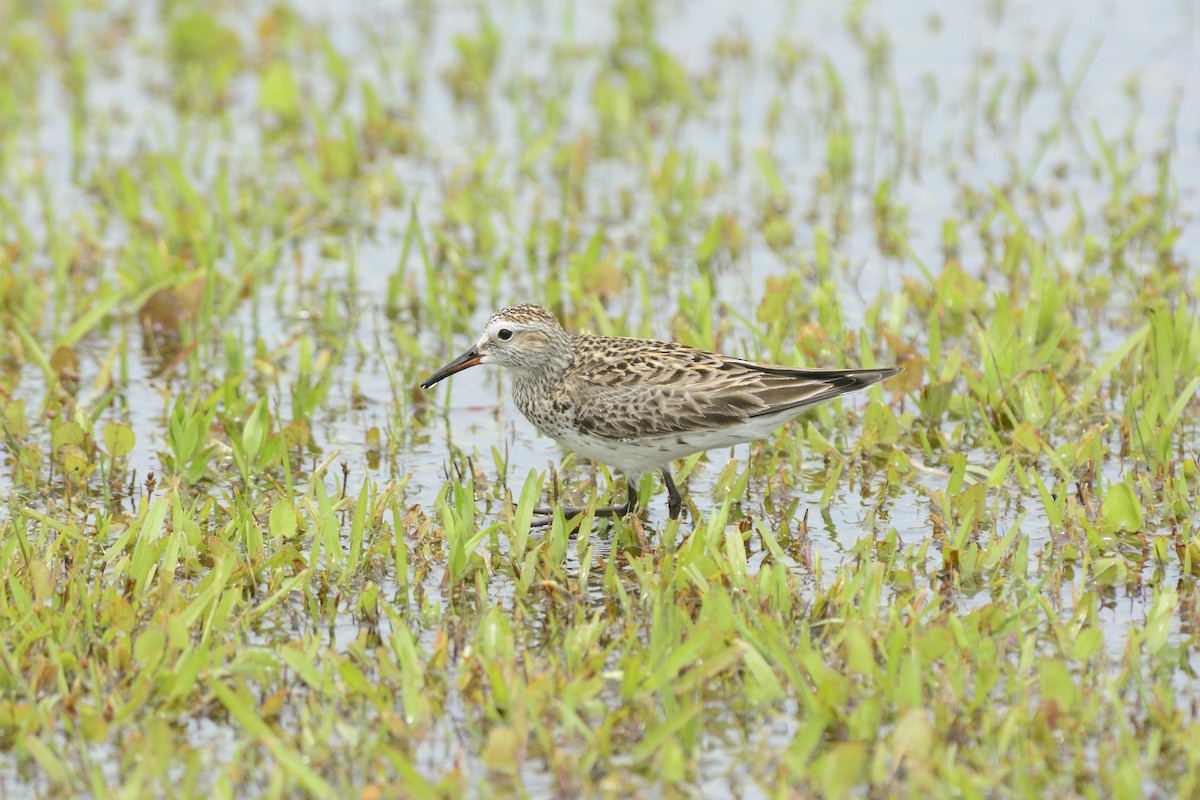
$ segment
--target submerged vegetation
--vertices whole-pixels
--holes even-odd
[[[888,2],[743,8],[723,0],[346,4],[113,0],[0,3],[0,494],[0,795],[19,796],[793,796],[1194,796],[1200,789],[1200,698],[1195,671],[1200,604],[1198,235],[1196,17],[1178,3],[1095,15],[1025,3],[923,10]],[[905,373],[859,397],[824,406],[760,443],[687,459],[675,472],[690,501],[684,519],[577,520],[530,532],[535,505],[624,497],[619,476],[558,451],[517,417],[499,371],[474,370],[429,393],[416,385],[465,343],[492,310],[515,300],[550,306],[572,329],[663,338],[771,362],[833,367],[904,363]]]

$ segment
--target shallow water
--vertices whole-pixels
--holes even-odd
[[[811,209],[797,235],[811,256],[819,230],[830,236],[841,315],[849,330],[864,330],[873,304],[943,260],[943,225],[961,216],[959,186],[1005,187],[1019,214],[1053,242],[1078,213],[1090,229],[1106,230],[1107,182],[1096,170],[1099,135],[1122,142],[1121,157],[1172,150],[1171,184],[1186,215],[1174,250],[1185,263],[1200,257],[1200,228],[1194,218],[1200,178],[1200,16],[1196,3],[997,3],[975,6],[881,1],[852,10],[838,4],[782,3],[769,7],[722,0],[672,4],[658,31],[660,40],[690,71],[711,73],[720,100],[652,142],[661,157],[672,150],[731,177],[705,204],[746,223],[746,247],[732,268],[717,272],[720,303],[751,321],[767,279],[814,269],[788,260],[765,242],[751,221],[764,197],[755,153],[770,149],[794,209]],[[430,408],[416,412],[410,397],[423,374],[402,374],[395,388],[384,366],[397,356],[393,325],[411,326],[434,364],[466,347],[497,304],[528,300],[538,287],[533,270],[514,269],[494,287],[476,270],[478,300],[457,322],[452,343],[411,314],[389,322],[382,304],[392,275],[403,271],[420,299],[426,290],[419,252],[399,263],[411,209],[427,224],[444,213],[446,178],[489,153],[507,180],[529,144],[521,135],[520,89],[508,84],[483,112],[456,104],[439,76],[454,62],[454,34],[475,29],[479,15],[467,4],[437,9],[432,36],[419,45],[403,33],[413,26],[413,5],[379,0],[334,9],[317,0],[292,5],[321,24],[357,79],[388,82],[376,49],[397,39],[395,58],[418,51],[426,76],[412,122],[430,141],[423,156],[399,156],[389,166],[405,185],[411,205],[349,210],[345,235],[310,236],[286,248],[279,284],[257,287],[222,324],[252,352],[257,340],[271,353],[298,334],[320,334],[327,294],[351,325],[338,332],[348,344],[328,399],[313,420],[313,438],[350,471],[350,485],[408,477],[406,501],[431,510],[452,468],[451,447],[458,448],[495,481],[491,450],[507,455],[507,485],[517,494],[524,474],[560,463],[563,453],[520,417],[498,370],[473,369],[432,390]],[[100,57],[87,94],[88,120],[105,131],[83,146],[84,163],[75,163],[65,92],[52,76],[42,82],[36,152],[57,208],[88,218],[94,199],[75,177],[105,163],[121,164],[183,140],[199,175],[220,162],[251,175],[260,151],[253,90],[232,88],[230,124],[197,131],[161,99],[162,65],[150,47],[127,47]],[[492,15],[505,41],[498,75],[567,84],[562,137],[596,125],[587,70],[553,76],[552,46],[600,47],[615,34],[610,8],[590,3],[551,4],[503,2]],[[887,517],[871,528],[876,499],[852,491],[821,510],[823,464],[813,453],[790,479],[827,587],[863,537],[893,531],[910,546],[932,536],[929,492],[947,487],[947,465],[936,462],[885,504]],[[113,344],[126,337],[129,355],[119,403],[104,415],[132,426],[139,444],[129,458],[139,477],[161,472],[169,406],[193,381],[181,371],[159,377],[163,359],[145,353],[133,313],[80,343],[82,407],[103,393],[91,386]],[[643,262],[664,258],[648,245],[645,212],[651,205],[643,176],[613,163],[582,191],[589,200],[585,219]],[[677,263],[653,264],[648,305],[634,286],[608,300],[609,312],[628,329],[673,339],[674,310],[693,302],[691,252],[685,246],[664,250]],[[556,201],[561,191],[547,165],[535,163],[516,181],[511,216],[497,212],[498,248],[523,267],[522,237],[534,203]],[[1106,649],[1115,658],[1145,614],[1153,593],[1112,588],[1101,605]],[[757,740],[706,735],[702,794],[724,792]],[[907,209],[907,240],[899,252],[883,253],[874,231],[871,196],[885,178]],[[731,457],[745,469],[759,446],[710,453],[682,487],[703,522],[713,510],[715,481]],[[1039,496],[993,518],[989,536],[1002,537],[1019,518],[1032,561],[1054,538]],[[841,124],[854,130],[854,179],[830,200],[824,171],[827,136]],[[102,24],[124,14],[133,22],[132,42],[150,43],[163,34],[156,2],[134,0],[119,10],[78,15]],[[424,742],[415,760],[434,771],[464,754],[455,740],[453,707],[442,730]],[[1118,307],[1095,327],[1096,364],[1143,322]],[[847,398],[847,420],[823,418],[824,435],[849,445],[856,441],[865,398]],[[755,477],[740,510],[773,528],[798,524],[766,513],[763,481]],[[13,394],[36,408],[47,391],[40,372],[26,364]],[[16,209],[48,254],[55,238],[77,232],[46,229],[41,208]],[[991,244],[965,224],[958,254],[970,273]],[[407,432],[377,464],[364,440],[371,427]],[[743,321],[731,318],[722,350],[751,353],[755,339]],[[549,797],[556,784],[534,763],[519,774],[526,792]],[[223,729],[201,720],[181,735],[198,745],[220,749]],[[1063,581],[1053,606],[1067,619],[1084,587],[1080,578]],[[328,645],[342,650],[360,634],[349,612],[331,627]],[[741,42],[752,56],[744,63],[718,63],[712,53],[718,40]],[[783,744],[794,736],[794,719],[785,710],[761,736]],[[8,453],[0,493],[37,508],[43,501],[15,490]],[[785,86],[776,75],[783,44],[797,54],[796,77]],[[489,588],[492,601],[511,609],[512,587],[495,575]],[[665,523],[665,494],[657,489],[648,512],[649,529]],[[952,598],[964,611],[989,600],[982,588]],[[124,230],[114,222],[98,233],[101,242],[118,250]],[[1131,191],[1152,191],[1155,177],[1142,168],[1131,175]],[[1101,470],[1100,483],[1119,480],[1127,465],[1115,457]],[[836,111],[821,76],[836,72],[843,95]],[[1040,80],[1023,101],[1005,89],[1032,75]],[[600,526],[590,542],[598,556],[609,555],[608,527]],[[967,454],[970,465],[989,470],[995,455],[977,449]],[[424,582],[436,606],[443,574],[433,568]],[[579,570],[578,540],[567,547],[567,571]],[[1183,578],[1178,563],[1164,564],[1166,585]],[[485,265],[497,252],[467,252],[466,260]],[[9,765],[1,765],[5,785],[22,785]],[[1139,273],[1152,282],[1156,264],[1136,262]],[[1070,264],[1082,256],[1065,249],[1050,256]],[[248,25],[266,7],[256,3],[243,12]],[[928,336],[910,323],[905,333],[919,344]],[[872,75],[870,44],[885,56]],[[1115,306],[1137,288],[1116,286]],[[504,518],[493,503],[481,524]],[[601,494],[624,491],[600,477]],[[384,597],[398,590],[392,575],[382,585]],[[294,351],[285,351],[279,369],[293,367]],[[590,466],[580,463],[570,477],[589,476]],[[812,570],[796,565],[801,580],[813,580]]]

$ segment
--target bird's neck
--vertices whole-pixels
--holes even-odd
[[[547,397],[562,381],[575,360],[575,344],[564,331],[560,342],[555,342],[553,346],[546,347],[534,364],[522,369],[513,369],[513,382],[514,392],[519,395],[539,394]]]

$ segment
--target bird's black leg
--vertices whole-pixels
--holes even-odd
[[[613,505],[595,508],[594,513],[595,517],[623,517],[636,510],[638,503],[638,493],[635,482],[627,477],[627,503],[623,505]],[[542,516],[534,519],[531,524],[534,527],[543,527],[549,525],[553,519],[553,509],[549,507],[536,507],[533,512]],[[561,506],[564,518],[569,519],[585,512],[588,508],[572,506]]]
[[[682,497],[674,481],[670,469],[665,467],[660,470],[668,492],[668,506],[670,519],[679,519],[682,511]]]

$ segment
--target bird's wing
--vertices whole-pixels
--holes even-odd
[[[576,359],[569,376],[578,398],[576,423],[583,432],[618,440],[638,439],[734,426],[753,418],[795,411],[865,387],[896,373],[896,368],[869,370],[811,370],[764,364],[718,355],[675,343],[608,337],[579,337]]]

